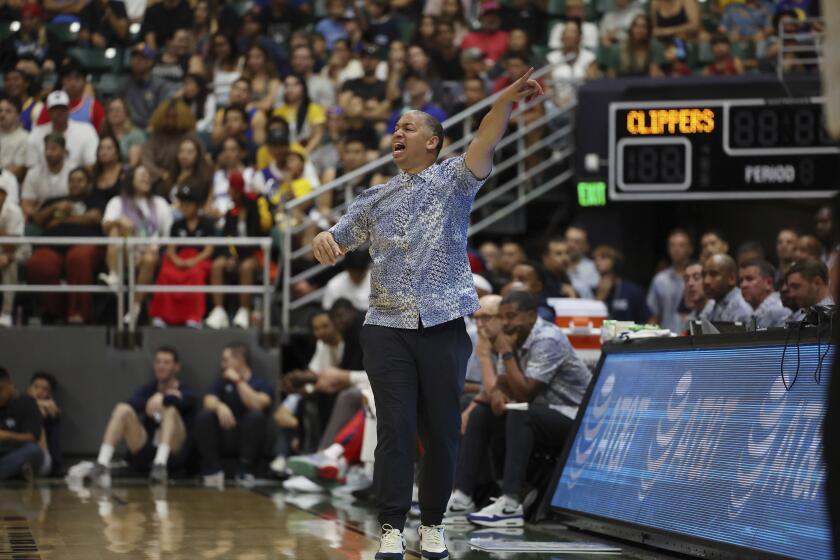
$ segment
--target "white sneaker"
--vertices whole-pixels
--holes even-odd
[[[140,305],[132,303],[129,311],[125,314],[124,319],[125,324],[136,324],[140,314],[141,310]]]
[[[403,560],[406,547],[405,538],[401,531],[388,524],[381,526],[381,534],[379,551],[375,554],[375,560]]]
[[[489,527],[520,527],[524,526],[524,511],[522,505],[504,496],[494,500],[494,502],[477,512],[468,514],[467,519],[474,524]]]
[[[279,455],[270,463],[270,470],[277,476],[281,478],[287,478],[291,476],[291,471],[287,467],[286,456]]]
[[[233,326],[244,329],[248,329],[250,326],[250,313],[248,309],[240,307],[237,311],[232,322]]]
[[[420,540],[421,558],[430,559],[434,560],[448,558],[449,554],[445,543],[444,530],[444,525],[421,525],[418,530]]]
[[[100,273],[98,277],[100,281],[108,286],[112,291],[117,291],[119,287],[119,279],[118,275],[114,272],[110,272],[108,273]]]
[[[304,493],[320,493],[324,492],[324,488],[305,477],[301,476],[294,476],[282,483],[283,488],[289,491]]]
[[[165,328],[169,325],[163,320],[157,317],[156,317],[152,319],[152,326],[155,328]]]
[[[229,327],[229,319],[224,308],[216,305],[205,320],[205,324],[212,329],[224,329]]]
[[[454,492],[451,496],[444,513],[443,524],[465,524],[470,522],[467,518],[468,514],[475,512],[476,508],[474,501],[470,498],[466,501],[458,497]]]
[[[0,327],[11,327],[13,326],[13,322],[12,315],[10,314],[0,314]]]
[[[219,472],[209,475],[203,476],[203,486],[211,488],[216,488],[223,491],[225,484],[225,476],[223,471],[217,471]]]

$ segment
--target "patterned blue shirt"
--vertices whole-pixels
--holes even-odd
[[[765,298],[759,306],[755,310],[753,314],[756,320],[757,327],[761,328],[784,327],[788,318],[792,315],[792,311],[783,306],[778,292],[773,292]]]
[[[748,322],[751,318],[753,313],[753,309],[744,299],[739,288],[734,287],[718,302],[717,300],[707,318],[707,320],[715,322]]]
[[[372,260],[370,306],[364,323],[395,328],[417,329],[420,321],[424,327],[430,327],[474,313],[479,306],[467,255],[467,233],[472,202],[484,181],[476,178],[466,166],[463,155],[428,167],[416,175],[402,172],[383,185],[374,186],[364,191],[355,199],[339,222],[329,230],[342,249],[350,251],[369,241]]]

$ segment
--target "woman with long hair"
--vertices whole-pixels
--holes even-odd
[[[625,76],[662,76],[662,71],[659,65],[663,59],[663,50],[661,45],[653,38],[650,17],[641,13],[632,19],[627,39],[620,43],[607,72],[608,77]]]
[[[254,174],[254,169],[246,163],[248,152],[247,147],[241,139],[230,137],[223,141],[217,160],[217,169],[213,176],[212,192],[205,207],[205,214],[215,219],[221,218],[233,206],[230,190],[230,177],[235,174],[242,176],[246,186],[251,184]]]
[[[464,38],[470,30],[470,27],[465,12],[464,5],[461,0],[443,0],[441,10],[440,19],[449,20],[454,24],[455,32],[454,41],[456,45],[460,45]]]
[[[211,2],[207,0],[199,0],[195,5],[193,16],[193,22],[192,33],[195,43],[195,51],[204,61],[209,57],[212,39],[213,34],[217,33],[218,25],[216,19],[213,15],[218,11],[215,8],[216,1]]]
[[[174,166],[180,144],[186,138],[193,138],[198,141],[198,137],[195,131],[196,123],[195,117],[183,99],[173,98],[162,103],[155,109],[149,121],[152,134],[143,147],[141,160],[143,165],[151,175],[152,182],[158,195],[168,196],[168,187],[171,180],[170,171]]]
[[[267,113],[271,111],[277,98],[280,87],[280,82],[277,76],[277,71],[266,49],[260,45],[255,44],[248,48],[241,77],[248,80],[251,85],[251,100],[258,109]]]
[[[327,63],[321,71],[320,75],[332,83],[336,91],[341,91],[342,86],[346,81],[359,78],[363,76],[363,69],[358,59],[354,58],[348,39],[337,39],[335,42]]]
[[[111,136],[116,139],[119,144],[122,160],[127,162],[131,166],[137,165],[140,160],[143,146],[147,139],[146,133],[132,123],[125,100],[119,97],[114,97],[106,103],[106,114],[101,133],[102,136]]]
[[[220,32],[213,34],[211,53],[208,66],[208,80],[212,85],[212,89],[220,106],[227,106],[229,98],[230,87],[241,75],[243,64],[235,40],[231,37]]]
[[[212,130],[216,107],[215,95],[209,91],[207,82],[203,74],[191,73],[185,76],[184,83],[181,93],[181,97],[193,113],[196,119],[196,130],[200,133],[210,133]]]
[[[291,141],[302,144],[309,153],[320,145],[324,134],[326,119],[326,113],[324,108],[310,99],[306,80],[298,74],[291,74],[284,79],[284,104],[274,110],[273,115],[282,117],[289,123]]]
[[[113,197],[106,206],[102,220],[102,229],[108,237],[129,237],[152,238],[168,236],[173,220],[171,207],[163,198],[153,193],[151,175],[148,169],[142,163],[126,174],[120,196]],[[124,263],[129,258],[133,258],[136,266],[136,283],[141,284],[149,284],[152,280],[159,261],[159,247],[154,244],[139,247],[125,255]],[[100,275],[101,280],[116,290],[119,282],[118,265],[118,252],[123,249],[117,245],[108,245],[106,259],[109,273]],[[145,294],[137,293],[124,320],[132,323],[136,321],[140,313]]]
[[[93,167],[92,180],[93,185],[92,194],[101,200],[103,206],[119,193],[123,169],[123,157],[118,142],[113,136],[103,135],[98,145],[96,161]]]
[[[436,33],[437,19],[434,15],[422,15],[417,26],[413,37],[410,43],[421,45],[426,52],[433,52],[436,47]]]
[[[187,137],[182,140],[177,149],[177,156],[174,164],[169,173],[170,200],[175,200],[177,188],[184,185],[189,185],[197,195],[201,196],[202,204],[208,200],[213,171],[205,156],[204,148],[199,141],[191,137]]]
[[[91,188],[91,176],[84,168],[78,167],[70,172],[68,179],[68,195],[47,200],[33,217],[33,222],[43,229],[43,236],[82,237],[102,236],[101,223],[105,203]],[[33,284],[58,284],[63,276],[69,285],[88,285],[93,283],[95,274],[101,265],[105,251],[102,246],[80,244],[71,246],[42,246],[35,249],[27,264],[27,281]],[[91,321],[91,293],[70,293],[66,295],[58,293],[43,293],[39,297],[42,314],[46,319],[65,320],[70,324],[80,324]]]

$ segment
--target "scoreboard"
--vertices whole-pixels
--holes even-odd
[[[820,98],[786,99],[760,99],[617,102],[610,103],[609,136],[609,193],[612,200],[701,200],[829,197],[840,190],[840,146],[828,136],[823,123],[823,104]]]

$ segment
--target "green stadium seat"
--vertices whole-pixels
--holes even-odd
[[[97,74],[104,73],[117,72],[120,66],[119,62],[121,57],[119,51],[115,51],[113,57],[106,57],[106,51],[100,49],[81,47],[70,48],[68,54],[73,58],[78,61],[87,72]]]
[[[4,22],[0,22],[0,41],[4,40],[9,37],[14,33],[11,28],[12,22],[6,21],[2,21]]]
[[[64,44],[75,44],[78,40],[80,25],[77,21],[72,23],[63,23],[57,24],[53,23],[49,23],[45,25],[47,32],[55,37]]]

